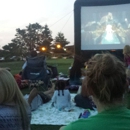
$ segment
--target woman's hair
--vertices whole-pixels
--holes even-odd
[[[129,45],[125,45],[123,49],[123,54],[125,54],[130,55],[130,46]]]
[[[27,109],[28,105],[26,101],[24,99],[22,94],[19,89],[17,84],[14,78],[10,72],[8,70],[0,68],[0,104],[15,103],[16,107],[18,111],[18,114],[21,116],[22,120],[21,119],[22,123],[23,129],[29,129],[30,121],[27,113]]]
[[[66,84],[64,80],[57,80],[55,84],[56,90],[58,90],[58,96],[60,96],[60,90],[62,90],[62,94],[64,97],[64,90],[63,92],[64,88],[65,90]]]
[[[114,56],[110,54],[106,53],[107,54],[101,54],[95,57],[95,56],[90,59],[88,63],[87,74],[87,76],[86,83],[89,94],[94,96],[95,97],[101,102],[105,104],[110,104],[115,101],[119,99],[122,99],[125,89],[126,85],[126,78],[125,67],[123,63],[117,58]]]
[[[88,88],[86,87],[87,75],[87,69],[85,71],[84,69],[85,77],[82,82],[81,95],[84,97],[88,97],[89,95]],[[98,53],[96,54],[91,58],[87,64],[91,62],[91,60],[95,60],[100,58],[100,57],[103,55]],[[88,69],[89,66],[87,66]]]

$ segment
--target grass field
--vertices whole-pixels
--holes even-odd
[[[60,72],[61,72],[65,74],[68,74],[68,71],[69,65],[70,67],[73,62],[73,59],[48,59],[47,62],[48,65],[52,65],[57,67],[59,73]],[[14,74],[15,74],[19,73],[21,69],[23,64],[24,64],[24,61],[13,61],[11,62],[0,62],[0,67],[9,67],[11,69],[11,73]]]
[[[71,65],[73,63],[73,59],[48,59],[47,62],[48,65],[52,65],[57,66],[58,72],[62,72],[64,74],[68,74],[68,69]],[[15,74],[19,73],[21,69],[23,64],[24,64],[24,61],[14,61],[12,62],[0,62],[0,67],[9,67],[11,69],[11,73],[14,74]],[[58,129],[62,126],[54,125],[31,125],[31,130],[60,130]],[[23,94],[27,94],[26,93],[30,91],[28,90],[30,89],[26,88],[21,90]]]

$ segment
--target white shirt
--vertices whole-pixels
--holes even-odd
[[[71,98],[69,90],[63,90],[64,95],[62,95],[62,90],[59,90],[60,94],[61,95],[58,95],[58,91],[57,89],[54,93],[53,97],[52,98],[52,102],[54,102],[54,106],[59,109],[70,108],[71,106]]]

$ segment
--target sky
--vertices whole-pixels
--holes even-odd
[[[43,26],[46,24],[50,27],[49,28],[52,32],[52,36],[54,39],[56,35],[60,32],[64,33],[65,38],[72,44],[74,44],[74,4],[75,0],[0,0],[0,48],[2,48],[2,46],[6,45],[11,42],[12,39],[15,38],[16,30],[18,28],[23,29],[30,24],[36,23],[36,22]]]

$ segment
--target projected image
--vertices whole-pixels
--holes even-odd
[[[130,12],[128,8],[130,7],[130,3],[129,5],[122,4],[124,5],[107,6],[89,7],[82,7],[81,10],[81,50],[89,50],[108,49],[122,49],[126,44],[130,44]]]

